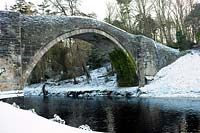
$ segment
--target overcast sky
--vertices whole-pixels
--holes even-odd
[[[82,1],[81,10],[82,11],[86,13],[90,13],[93,12],[97,14],[98,19],[103,20],[106,15],[106,3],[111,1],[115,1],[113,0],[80,0]],[[8,8],[12,5],[16,4],[15,3],[15,0],[0,0],[0,10],[5,10],[5,8],[6,4]],[[40,4],[42,0],[28,0],[26,1],[30,1],[35,4]]]
[[[81,0],[82,5],[81,6],[81,11],[85,12],[86,13],[91,13],[93,12],[97,14],[97,19],[103,20],[105,18],[106,14],[106,3],[111,2],[115,2],[115,0]],[[5,10],[5,9],[6,4],[8,8],[12,5],[14,5],[16,0],[0,0],[0,10]],[[27,0],[25,1],[30,1],[35,4],[37,5],[41,3],[44,0]],[[199,2],[200,2],[200,0],[194,0]]]

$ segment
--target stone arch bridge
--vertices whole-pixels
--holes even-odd
[[[141,62],[139,67],[144,68],[143,74],[149,76],[155,75],[158,70],[176,60],[179,56],[179,52],[175,50],[155,42],[151,39],[147,38],[143,36],[133,35],[126,32],[120,29],[108,24],[94,19],[81,17],[52,16],[34,16],[22,15],[16,12],[0,11],[0,69],[6,70],[2,72],[0,78],[0,90],[10,90],[23,88],[31,72],[37,63],[46,52],[53,46],[60,41],[67,38],[76,38],[84,40],[91,43],[107,52],[116,47],[117,47],[125,51],[129,51],[135,58],[137,62]]]

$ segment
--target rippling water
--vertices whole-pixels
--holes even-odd
[[[173,132],[200,132],[200,99],[187,99],[147,98],[110,98],[106,97],[86,98],[77,99],[64,97],[50,97],[46,98],[40,97],[23,97],[19,98],[4,99],[5,102],[11,103],[16,102],[22,108],[27,109],[34,108],[38,114],[44,117],[48,118],[52,118],[54,114],[58,114],[61,118],[65,120],[67,125],[77,127],[84,124],[88,124],[91,128],[93,130],[97,131],[123,133],[131,133],[136,132],[140,133]]]

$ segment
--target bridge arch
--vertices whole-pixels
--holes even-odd
[[[95,35],[90,41],[90,37],[97,34],[97,41],[92,43],[97,47],[98,41],[103,42],[100,47],[106,50],[111,46],[113,49],[113,45],[126,51],[127,49],[137,61],[140,53],[145,53],[141,64],[145,67],[144,73],[148,76],[154,76],[158,70],[176,60],[180,55],[179,51],[170,48],[162,45],[146,37],[138,35],[134,35],[126,32],[116,27],[104,22],[89,18],[83,17],[61,16],[35,16],[23,15],[19,13],[7,11],[0,11],[0,55],[0,60],[4,60],[0,64],[0,66],[6,68],[7,72],[0,76],[0,81],[6,81],[0,84],[0,91],[3,87],[3,90],[22,89],[27,81],[28,77],[40,58],[58,41],[64,39],[71,37],[77,38],[91,43],[95,39]],[[112,45],[104,45],[110,42]]]
[[[31,62],[28,66],[23,75],[22,84],[22,86],[26,86],[27,85],[27,81],[30,75],[34,68],[41,59],[45,54],[47,52],[55,45],[62,40],[73,37],[78,35],[90,33],[97,34],[107,38],[108,39],[115,45],[115,47],[122,49],[126,54],[127,52],[127,51],[121,43],[117,38],[109,34],[104,31],[97,29],[93,29],[89,28],[91,29],[78,29],[67,32],[59,36],[52,40],[48,43],[39,49],[32,58],[31,61]]]

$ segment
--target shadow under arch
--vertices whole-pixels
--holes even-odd
[[[28,77],[29,77],[32,71],[36,65],[46,52],[55,45],[62,40],[78,35],[84,34],[87,33],[93,33],[101,35],[107,38],[114,43],[117,47],[121,49],[126,53],[128,54],[127,50],[124,47],[117,38],[116,38],[109,34],[104,31],[97,29],[79,29],[75,30],[72,31],[68,32],[67,32],[57,37],[48,43],[38,50],[34,56],[32,57],[31,62],[28,66],[24,73],[23,73],[21,85],[22,88],[26,86],[27,84]]]

